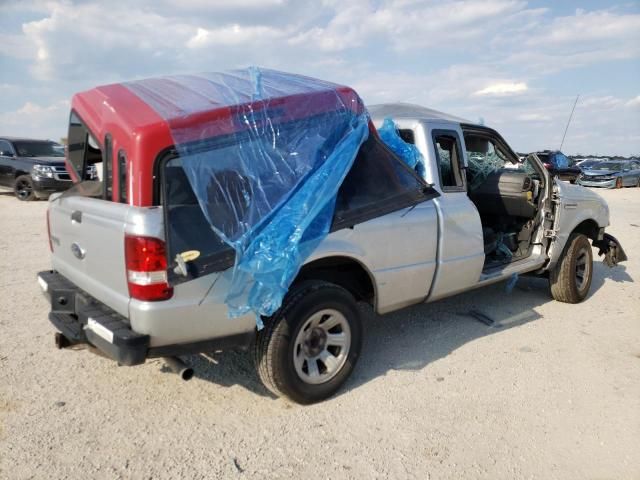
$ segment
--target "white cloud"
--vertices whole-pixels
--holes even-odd
[[[526,114],[521,114],[516,117],[517,120],[525,122],[547,122],[553,119],[550,115],[539,113],[524,113]]]
[[[68,119],[70,105],[68,100],[60,100],[46,106],[29,101],[25,102],[22,106],[14,111],[4,112],[0,113],[0,131],[9,135],[57,139],[65,135]]]
[[[611,74],[587,81],[566,143],[572,149],[640,149],[632,129],[640,130],[640,97],[632,98],[638,91],[617,91],[625,83],[616,72],[616,60],[628,74],[631,62],[640,57],[639,16],[629,5],[554,17],[555,8],[531,8],[530,2],[515,0],[460,1],[454,0],[323,0],[312,5],[294,0],[138,0],[132,3],[128,0],[26,0],[9,5],[0,0],[0,22],[25,10],[23,25],[16,21],[0,32],[0,51],[10,68],[2,81],[20,88],[1,86],[13,118],[0,114],[2,130],[18,134],[35,134],[38,130],[46,137],[63,135],[68,107],[60,103],[72,93],[99,84],[161,74],[214,71],[256,64],[310,75],[354,86],[367,102],[404,101],[422,104],[473,120],[483,116],[489,124],[499,128],[517,149],[547,148],[559,143],[574,97],[565,94],[567,81],[578,88],[583,70],[577,73],[569,70],[592,65],[611,66]],[[632,143],[612,142],[617,132]],[[562,70],[564,77],[553,77]]]
[[[603,10],[588,12],[579,9],[575,15],[556,18],[549,24],[548,28],[534,36],[527,36],[526,45],[542,45],[556,47],[561,46],[567,46],[574,48],[579,44],[581,48],[588,42],[595,41],[599,42],[611,40],[618,40],[628,38],[640,38],[640,14],[630,14],[622,15]]]
[[[627,101],[625,104],[626,107],[635,108],[640,108],[640,95],[637,96]]]
[[[507,95],[516,94],[524,92],[528,90],[527,84],[523,82],[501,82],[499,83],[495,83],[473,93],[476,95],[482,96],[485,95]]]
[[[393,46],[395,50],[403,51],[417,47],[429,47],[448,48],[459,46],[459,42],[475,38],[488,38],[492,31],[486,27],[490,24],[493,29],[503,25],[508,26],[512,15],[517,14],[526,6],[526,2],[515,0],[482,0],[437,2],[412,2],[395,0],[387,2],[382,5],[368,1],[361,1],[346,5],[342,2],[329,3],[334,7],[333,17],[323,26],[316,26],[301,32],[290,40],[291,44],[311,43],[325,51],[340,51],[356,48],[368,42],[377,42]]]
[[[542,22],[535,29],[523,31],[516,30],[503,37],[501,43],[512,51],[505,61],[526,71],[542,74],[549,74],[565,70],[592,65],[596,63],[640,58],[640,14],[623,14],[608,10],[601,10],[586,12],[578,10],[574,15],[560,17]]]
[[[197,28],[196,34],[187,40],[186,46],[190,48],[200,48],[221,45],[249,45],[258,41],[268,41],[283,37],[285,33],[277,29],[261,26],[249,26],[247,27],[236,24],[230,26],[214,29]]]

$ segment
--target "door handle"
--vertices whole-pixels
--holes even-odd
[[[82,212],[80,211],[73,211],[71,215],[71,221],[74,222],[78,223],[82,223]]]

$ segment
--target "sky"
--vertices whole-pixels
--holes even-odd
[[[640,155],[640,2],[487,0],[481,1],[425,0],[328,0],[306,1],[282,0],[50,0],[0,0],[0,134],[56,139],[66,136],[70,100],[74,93],[105,84],[152,76],[226,70],[254,65],[313,76],[354,87],[367,104],[398,101],[419,104],[490,126],[500,131],[511,146],[519,152],[558,148],[576,96],[580,95],[562,151],[569,154]]]

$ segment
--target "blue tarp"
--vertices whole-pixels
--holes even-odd
[[[304,261],[329,231],[332,222],[336,193],[351,167],[360,146],[368,137],[368,116],[360,98],[352,90],[316,79],[253,67],[232,72],[177,76],[131,82],[125,85],[167,121],[185,172],[203,212],[214,231],[236,251],[236,259],[230,289],[226,300],[231,318],[253,311],[258,317],[272,315],[280,306],[284,296]]]
[[[400,136],[397,128],[394,122],[391,118],[385,118],[382,125],[378,130],[379,135],[385,144],[409,166],[417,172],[421,178],[425,178],[425,171],[424,160],[420,152],[415,145],[405,142]]]
[[[555,168],[564,169],[569,167],[569,159],[563,153],[559,152],[555,152],[550,155],[552,164]]]

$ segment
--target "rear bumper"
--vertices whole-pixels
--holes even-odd
[[[95,347],[108,357],[123,365],[134,365],[144,363],[149,347],[149,336],[139,334],[131,330],[126,319],[109,308],[93,299],[57,272],[47,271],[38,273],[38,281],[45,295],[51,303],[51,310],[49,314],[49,319],[56,328],[72,344],[87,344]]]
[[[86,344],[97,348],[101,353],[122,365],[135,365],[144,363],[147,358],[191,354],[238,347],[247,347],[253,340],[254,332],[200,341],[193,343],[150,347],[150,336],[138,333],[131,329],[128,319],[96,300],[56,271],[45,271],[38,274],[38,281],[46,298],[50,301],[51,307],[49,319],[55,327],[66,339],[68,344]]]

